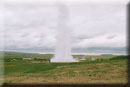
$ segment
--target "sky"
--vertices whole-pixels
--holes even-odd
[[[113,2],[110,0],[100,0],[103,2],[98,2],[94,0],[90,2],[87,0],[89,2],[84,2],[81,0],[81,3],[73,2],[69,3],[64,2],[64,3],[68,8],[69,13],[67,25],[69,26],[72,41],[72,51],[73,53],[80,52],[78,53],[95,54],[109,53],[116,54],[124,54],[126,53],[127,43],[127,30],[126,23],[127,25],[126,16],[126,0],[120,0]],[[3,30],[4,34],[4,50],[7,51],[29,52],[43,53],[50,52],[54,52],[54,51],[56,44],[56,32],[58,25],[58,19],[59,13],[58,8],[59,8],[56,3],[57,2],[44,2],[45,0],[41,1],[41,0],[36,1],[28,0],[5,0],[3,9],[4,9],[4,24]]]

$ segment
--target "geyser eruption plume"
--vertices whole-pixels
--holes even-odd
[[[70,31],[67,25],[68,21],[69,13],[66,5],[62,3],[60,3],[59,5],[58,3],[59,11],[58,26],[57,30],[56,43],[56,49],[54,58],[51,59],[51,62],[79,62],[75,59],[73,59],[73,57],[71,55],[71,38]]]

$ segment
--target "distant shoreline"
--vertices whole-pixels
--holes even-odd
[[[98,56],[105,54],[109,54],[107,55],[112,54],[113,56],[116,55],[114,56],[119,55],[128,55],[124,53],[120,54],[122,53],[95,53],[81,52],[72,52],[72,55],[100,55]],[[41,54],[55,54],[55,52],[26,52],[12,51],[0,51],[0,53],[6,53],[4,52],[8,53],[6,52],[11,53],[28,53]]]

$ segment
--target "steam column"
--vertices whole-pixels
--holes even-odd
[[[68,21],[69,13],[67,8],[66,5],[60,3],[58,6],[59,7],[59,11],[58,26],[57,30],[56,43],[56,49],[54,58],[51,59],[51,62],[77,62],[77,60],[73,59],[73,57],[71,55],[71,38],[70,31],[67,25]]]

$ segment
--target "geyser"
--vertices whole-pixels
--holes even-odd
[[[69,28],[67,24],[68,22],[69,13],[66,5],[62,3],[63,4],[59,3],[61,4],[58,4],[59,10],[58,26],[57,30],[56,43],[56,49],[54,58],[51,59],[51,62],[78,62],[75,58],[74,60],[72,56],[71,55],[71,36]]]

